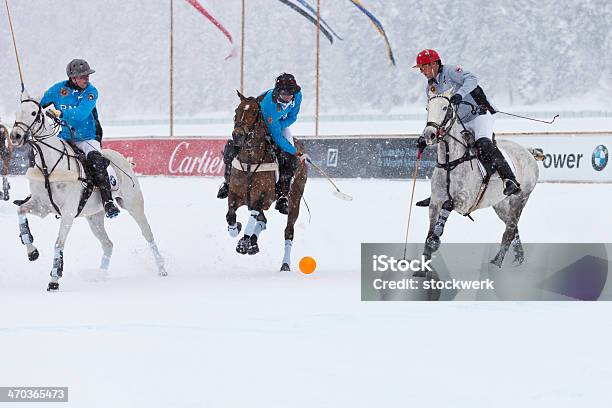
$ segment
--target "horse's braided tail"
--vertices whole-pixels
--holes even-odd
[[[545,156],[542,149],[540,148],[528,148],[529,153],[531,153],[533,157],[534,157],[536,161],[543,161],[545,157]]]

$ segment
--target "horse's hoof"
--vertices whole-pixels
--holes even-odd
[[[283,263],[280,269],[280,271],[290,271],[290,267],[289,264],[285,263]]]
[[[250,255],[254,255],[258,253],[259,252],[259,248],[257,243],[249,245],[248,250],[247,248],[247,253]]]
[[[3,200],[5,201],[9,201],[10,197],[8,192],[6,190],[3,194]]]
[[[259,248],[257,242],[257,238],[259,238],[255,235],[252,235],[248,241],[247,244],[247,252],[249,255],[253,255],[258,253],[259,252]]]
[[[30,261],[34,261],[38,259],[39,255],[39,251],[36,249],[30,253],[28,253],[28,258]]]
[[[161,267],[163,268],[160,268],[158,274],[163,277],[167,276],[168,274],[165,268]]]
[[[59,290],[59,283],[57,282],[49,282],[47,289],[48,292],[53,292]]]
[[[518,254],[520,255],[515,255],[513,262],[514,267],[515,266],[518,266],[522,264],[524,262],[524,258],[525,260],[524,254]]]
[[[437,235],[433,234],[429,236],[428,236],[425,243],[428,248],[429,248],[429,252],[430,254],[437,251],[439,248],[441,243],[440,239]]]
[[[240,222],[237,222],[234,226],[228,225],[228,231],[230,236],[232,237],[236,237],[240,233],[242,226]]]
[[[241,254],[246,254],[248,250],[248,248],[250,244],[250,237],[244,236],[244,237],[240,239],[236,247],[236,251]]]
[[[503,261],[503,257],[502,257],[498,255],[495,258],[490,261],[490,263],[498,267],[499,268],[501,268]]]

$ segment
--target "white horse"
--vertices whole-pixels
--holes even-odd
[[[536,160],[542,157],[542,151],[525,148],[511,141],[501,140],[496,143],[514,166],[516,179],[521,184],[521,191],[517,194],[506,197],[503,193],[503,182],[496,174],[491,177],[488,185],[483,183],[484,177],[479,168],[476,156],[463,133],[464,129],[457,117],[456,108],[449,102],[450,92],[440,95],[434,95],[429,100],[427,122],[423,135],[428,145],[438,144],[437,153],[438,166],[434,169],[431,181],[432,196],[429,207],[430,225],[425,245],[424,256],[429,256],[438,249],[446,220],[453,210],[467,216],[476,209],[492,207],[506,226],[499,252],[491,262],[500,267],[508,249],[513,246],[515,263],[523,263],[524,253],[518,230],[518,223],[523,209],[538,180],[539,172]]]
[[[48,108],[42,108],[38,102],[23,94],[20,109],[16,115],[16,120],[10,135],[10,143],[16,147],[26,144],[31,145],[35,158],[35,165],[28,170],[26,176],[29,180],[31,194],[26,200],[14,202],[19,206],[18,212],[21,242],[26,245],[29,260],[33,261],[38,258],[39,253],[33,242],[26,215],[30,213],[43,218],[50,214],[61,217],[59,233],[55,245],[55,253],[48,291],[59,289],[59,280],[63,272],[63,252],[65,243],[75,217],[81,216],[86,218],[93,233],[100,242],[103,252],[100,269],[107,270],[111,259],[113,244],[105,231],[103,206],[98,191],[94,191],[79,212],[79,206],[84,188],[82,167],[70,145],[58,137],[59,127],[57,121]],[[167,276],[164,261],[159,251],[144,211],[144,199],[137,179],[129,162],[120,154],[112,150],[107,149],[102,152],[110,161],[115,173],[119,188],[113,192],[113,196],[121,207],[125,209],[136,221],[153,254],[160,275]]]

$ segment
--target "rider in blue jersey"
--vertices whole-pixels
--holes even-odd
[[[98,91],[89,81],[89,75],[95,72],[84,59],[74,59],[67,65],[66,72],[69,80],[62,81],[54,85],[46,91],[41,101],[43,108],[53,104],[57,116],[67,125],[62,126],[59,137],[67,141],[74,147],[84,153],[85,163],[93,179],[94,184],[99,188],[105,212],[108,218],[115,218],[120,212],[113,200],[107,170],[110,161],[101,154],[101,128],[98,121],[96,106]]]
[[[264,97],[260,105],[267,129],[274,142],[275,151],[279,166],[279,180],[276,186],[277,199],[275,208],[283,214],[288,214],[288,196],[291,180],[300,162],[309,159],[308,155],[299,151],[294,145],[294,141],[289,128],[297,119],[302,99],[301,89],[292,74],[283,73],[276,80],[275,87],[265,92]],[[228,196],[231,171],[231,163],[240,151],[230,138],[224,149],[225,180],[220,187],[216,197],[224,199]]]

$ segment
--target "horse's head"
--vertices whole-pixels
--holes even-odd
[[[27,93],[23,93],[20,108],[17,112],[15,122],[12,130],[10,134],[10,143],[17,147],[21,146],[32,138],[40,137],[46,128],[47,122],[46,113],[47,109],[43,109],[38,101],[30,97]]]
[[[427,124],[422,133],[428,145],[436,144],[443,139],[453,126],[455,117],[455,109],[450,102],[451,91],[449,91],[440,95],[434,95],[429,98],[427,108]]]
[[[260,104],[264,97],[264,95],[257,97],[246,97],[238,91],[236,91],[241,101],[235,111],[234,122],[234,129],[232,133],[232,136],[236,145],[243,146],[248,145],[253,139],[263,135],[263,128],[261,125],[263,121],[263,117]]]

